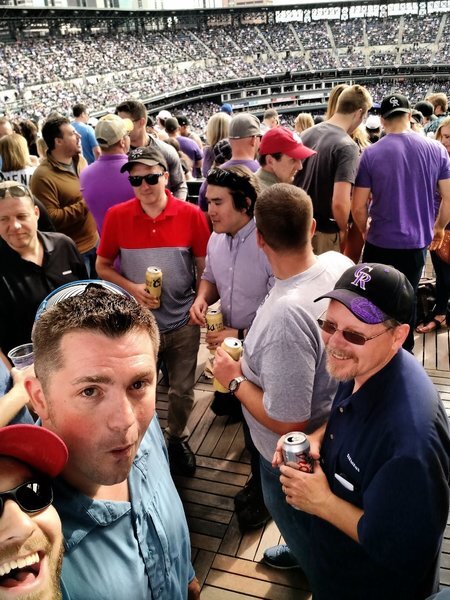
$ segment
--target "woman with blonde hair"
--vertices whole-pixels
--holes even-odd
[[[16,181],[24,185],[29,186],[32,175],[37,166],[32,163],[26,139],[20,134],[14,133],[0,138],[0,154],[2,161],[2,170],[0,173],[0,180],[3,181],[9,180]]]
[[[300,134],[307,129],[314,125],[314,121],[312,115],[309,113],[299,113],[295,119],[294,124],[294,128],[296,133]]]
[[[202,168],[202,173],[204,177],[206,177],[214,161],[214,146],[221,140],[228,138],[229,130],[229,125],[231,118],[229,115],[223,112],[220,112],[215,114],[209,119],[206,130],[206,138],[207,144],[204,148],[204,156]]]

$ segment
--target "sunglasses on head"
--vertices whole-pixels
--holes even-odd
[[[321,319],[317,319],[317,322],[320,328],[327,334],[332,335],[338,332],[342,333],[345,340],[350,343],[356,345],[363,346],[366,342],[376,338],[384,334],[392,328],[392,327],[384,329],[382,332],[370,337],[367,337],[362,334],[347,330],[343,330],[339,329],[332,323],[326,320]]]
[[[50,481],[44,478],[38,478],[25,482],[13,489],[0,493],[0,518],[3,513],[5,502],[10,499],[17,503],[22,510],[27,513],[33,513],[38,512],[48,507],[53,502],[53,490]]]
[[[0,187],[0,198],[3,199],[7,193],[13,197],[22,197],[27,196],[32,197],[27,187],[19,184],[12,186],[8,187]]]
[[[149,185],[156,185],[158,182],[160,177],[164,175],[164,173],[155,173],[149,174],[143,176],[135,175],[131,175],[128,177],[130,184],[134,187],[141,187],[143,180]]]

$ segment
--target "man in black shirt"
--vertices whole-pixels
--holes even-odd
[[[88,277],[83,261],[72,240],[63,234],[39,232],[37,228],[39,212],[27,187],[12,181],[0,182],[0,347],[4,354],[17,345],[29,342],[35,314],[40,302],[54,289],[66,283]]]

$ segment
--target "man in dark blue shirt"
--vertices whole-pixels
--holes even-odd
[[[449,509],[450,438],[447,416],[434,386],[417,360],[401,347],[410,329],[408,324],[413,304],[413,289],[402,273],[389,266],[363,263],[346,270],[333,290],[322,297],[332,298],[327,312],[319,321],[327,351],[327,368],[340,382],[328,423],[309,436],[312,456],[317,459],[314,474],[303,473],[289,466],[280,466],[282,487],[278,493],[285,498],[283,536],[308,577],[315,600],[423,599],[438,589],[438,572],[440,549]],[[279,444],[275,462],[282,463]],[[289,534],[295,521],[297,535]]]

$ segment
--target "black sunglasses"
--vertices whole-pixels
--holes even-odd
[[[332,323],[328,321],[319,318],[317,321],[318,324],[321,329],[328,334],[332,335],[338,331],[342,334],[345,340],[352,344],[356,345],[363,346],[366,342],[376,338],[384,334],[392,328],[387,328],[380,333],[370,337],[367,337],[362,334],[347,330],[343,330],[339,329]]]
[[[27,513],[33,513],[38,512],[48,507],[53,502],[53,490],[50,481],[44,478],[33,479],[22,484],[13,489],[0,493],[0,518],[3,513],[5,501],[10,499],[16,502],[21,509]]]
[[[164,175],[164,173],[156,173],[152,174],[148,174],[143,176],[134,175],[130,175],[128,178],[130,183],[133,187],[141,187],[143,180],[149,185],[156,185],[158,182],[160,177]]]
[[[0,187],[0,197],[1,199],[5,198],[7,192],[13,197],[22,197],[27,196],[31,197],[30,192],[27,187],[19,184],[13,186],[7,187]]]

